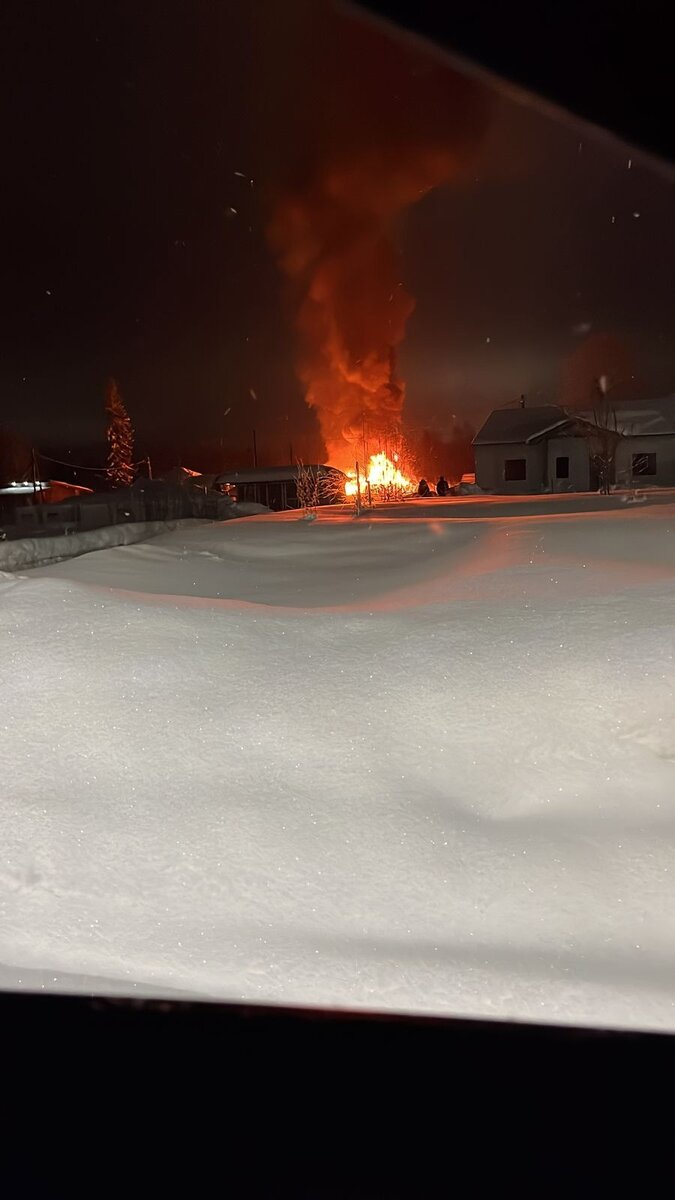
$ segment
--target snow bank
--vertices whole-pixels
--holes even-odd
[[[66,560],[94,551],[146,541],[159,535],[183,527],[193,528],[210,522],[192,519],[122,524],[61,536],[22,539],[0,543],[0,579],[3,571],[15,572]],[[270,512],[266,507],[257,503],[232,503],[228,517],[246,517]]]
[[[232,506],[232,516],[245,517],[270,513],[271,510],[266,506],[250,501],[235,501]]]
[[[94,551],[143,541],[174,529],[183,524],[192,525],[192,521],[158,522],[120,524],[65,536],[49,536],[38,538],[28,538],[0,543],[0,569],[12,572],[65,560]]]
[[[0,590],[0,651],[7,697],[2,724],[0,983],[43,980],[91,990],[148,988],[222,997],[675,1028],[672,946],[675,929],[675,506],[624,506],[616,512],[475,519],[416,518],[413,504],[407,518],[344,518],[328,512],[312,523],[272,516],[176,530],[145,543],[104,550],[31,573]]]

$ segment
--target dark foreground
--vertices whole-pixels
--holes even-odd
[[[8,1196],[147,1195],[178,1194],[277,1197],[365,1197],[473,1195],[497,1184],[500,1192],[536,1188],[536,1194],[591,1194],[636,1164],[643,1180],[659,1164],[670,1079],[675,1065],[675,1038],[662,1035],[506,1023],[232,1005],[120,1000],[0,993],[3,1077],[3,1178]]]

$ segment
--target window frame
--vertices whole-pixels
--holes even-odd
[[[523,482],[527,480],[527,457],[517,457],[519,458],[503,459],[503,470],[504,482]],[[522,462],[523,474],[509,474],[509,467]]]
[[[633,478],[652,477],[657,476],[657,456],[656,451],[632,453],[631,460],[631,474]],[[646,463],[646,469],[640,469],[636,465],[641,462]]]

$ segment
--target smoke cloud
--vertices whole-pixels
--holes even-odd
[[[297,372],[305,388],[306,402],[316,411],[329,460],[336,466],[353,465],[355,448],[367,427],[370,438],[390,435],[400,427],[406,390],[397,370],[397,354],[415,303],[404,284],[397,236],[403,214],[430,190],[453,176],[471,156],[487,124],[487,102],[483,90],[439,61],[369,23],[338,13],[321,0],[296,8],[295,51],[290,57],[282,107],[290,116],[295,148],[279,168],[267,230],[268,241],[288,282],[288,297],[297,334]]]

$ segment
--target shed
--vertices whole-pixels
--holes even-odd
[[[245,468],[226,471],[215,477],[214,487],[234,493],[236,500],[261,504],[275,511],[302,507],[302,502],[298,495],[298,482],[301,474],[316,481],[316,502],[321,505],[344,501],[344,484],[347,478],[343,472],[324,464],[304,464],[284,466]]]

